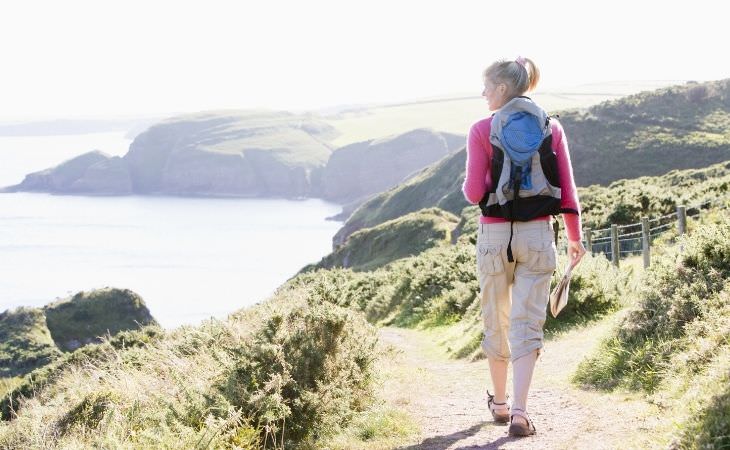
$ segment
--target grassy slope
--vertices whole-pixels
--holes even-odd
[[[137,137],[130,147],[130,152],[125,158],[135,158],[140,149],[144,149],[145,162],[153,172],[159,172],[166,161],[169,152],[194,149],[209,152],[229,154],[240,154],[247,148],[271,153],[276,160],[287,166],[317,167],[325,164],[331,150],[325,141],[334,136],[335,131],[325,123],[309,115],[298,115],[282,111],[269,111],[265,110],[247,111],[214,111],[183,115],[169,118],[154,125]]]
[[[584,186],[590,184],[606,184],[620,178],[633,178],[646,175],[661,175],[673,169],[698,168],[730,159],[730,79],[712,82],[675,86],[638,94],[600,104],[581,111],[571,111],[561,114],[561,120],[568,136],[577,185]]]
[[[436,207],[458,215],[467,204],[460,190],[463,179],[454,176],[455,173],[463,172],[465,164],[465,151],[460,151],[442,159],[395,187],[368,200],[356,210],[346,222],[344,226],[334,237],[335,244],[342,244],[348,236],[358,229],[367,228],[424,208]]]
[[[317,264],[305,269],[310,270],[318,268],[348,267],[354,270],[372,270],[385,265],[395,260],[420,253],[431,247],[451,243],[451,231],[457,223],[458,218],[452,214],[437,208],[430,208],[411,213],[383,223],[371,228],[361,230],[353,234],[346,243],[324,258]]]
[[[725,211],[705,216],[707,224],[697,227],[689,237],[682,240],[683,252],[667,252],[655,261],[642,280],[641,287],[636,293],[637,301],[591,356],[582,361],[573,379],[578,383],[609,390],[622,389],[644,393],[664,410],[673,427],[661,438],[667,443],[673,439],[675,448],[726,448],[730,443],[730,328],[730,219]]]
[[[13,310],[8,310],[0,314],[0,377],[5,378],[25,374],[56,359],[61,353],[55,344],[46,325],[46,317],[41,309],[21,307]]]
[[[333,304],[326,291],[311,285],[271,298],[268,302],[232,314],[226,321],[210,320],[196,327],[184,326],[172,331],[165,331],[153,326],[125,333],[67,354],[50,366],[31,372],[13,394],[13,403],[5,396],[0,405],[5,420],[18,414],[12,421],[0,423],[0,448],[74,448],[130,446],[136,448],[192,448],[199,446],[210,448],[259,448],[276,437],[289,447],[297,443],[305,445],[349,422],[357,411],[364,410],[371,400],[374,329],[356,314]]]

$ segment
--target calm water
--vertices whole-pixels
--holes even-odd
[[[330,251],[332,237],[342,223],[324,220],[340,211],[340,206],[314,199],[300,201],[257,199],[211,199],[164,197],[93,197],[20,193],[0,195],[0,311],[20,305],[41,306],[59,297],[65,297],[79,291],[108,286],[129,288],[141,295],[155,318],[166,328],[197,323],[210,316],[225,318],[228,313],[265,299],[282,283],[306,264],[317,261]],[[53,137],[36,138],[1,138],[0,144],[0,185],[18,183],[25,173],[48,167],[97,146],[63,155],[52,150]],[[23,153],[11,145],[13,141],[23,141]],[[64,136],[60,140],[71,142],[74,137]],[[32,139],[44,144],[34,148]],[[78,138],[83,141],[93,134]]]

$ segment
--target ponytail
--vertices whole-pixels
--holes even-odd
[[[531,59],[520,56],[513,61],[505,60],[500,60],[493,63],[484,71],[483,76],[497,83],[505,83],[508,87],[508,97],[513,98],[524,94],[535,89],[540,79],[540,72],[537,66]]]

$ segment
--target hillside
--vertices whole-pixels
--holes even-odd
[[[577,185],[582,186],[592,184],[606,184],[618,179],[663,174],[674,169],[699,168],[730,159],[730,79],[704,83],[690,83],[637,94],[615,100],[605,102],[587,109],[561,112],[560,119],[568,137]]]
[[[384,222],[424,208],[437,207],[454,214],[459,214],[467,204],[461,192],[466,156],[464,149],[445,157],[436,163],[414,175],[400,184],[368,200],[355,210],[342,227],[333,238],[333,248],[343,244],[350,235],[356,231],[365,228],[372,227]]]
[[[595,211],[587,223],[594,227],[604,227],[612,223],[636,222],[640,215],[666,213],[683,202],[703,201],[727,190],[726,168],[720,161],[730,160],[730,79],[702,84],[691,84],[647,92],[600,104],[586,110],[563,112],[560,117],[567,134],[576,181],[584,212]],[[466,152],[464,148],[427,168],[400,185],[371,198],[354,211],[333,239],[333,247],[341,244],[353,232],[425,207],[437,206],[456,214],[468,205],[461,192],[465,172]],[[659,123],[666,127],[664,138],[671,134],[673,144],[654,148],[657,139],[647,128]],[[627,187],[620,196],[609,196],[612,200],[607,202],[603,194],[609,186],[599,186],[595,182],[616,182]],[[602,141],[612,143],[598,150],[587,150],[585,137],[600,132]],[[697,169],[691,172],[672,171],[689,167]],[[705,179],[713,179],[712,185],[705,184]],[[687,132],[693,129],[709,131]],[[667,128],[674,123],[676,128]],[[602,117],[600,124],[596,117]]]
[[[123,158],[110,157],[93,150],[58,166],[28,174],[21,184],[1,189],[6,192],[20,191],[106,195],[152,194],[175,195],[282,197],[290,198],[317,197],[345,204],[346,214],[369,197],[397,184],[407,176],[463,145],[465,132],[471,123],[487,114],[483,99],[476,94],[472,96],[426,99],[398,104],[359,106],[337,112],[295,113],[265,110],[233,110],[204,112],[173,117],[156,123],[138,135]],[[534,97],[550,110],[587,106],[606,99],[617,98],[644,88],[663,86],[666,82],[610,83],[572,87],[563,91],[538,91]]]
[[[420,253],[430,248],[451,243],[451,231],[456,226],[458,218],[452,214],[437,208],[430,208],[421,210],[354,233],[345,244],[339,247],[332,253],[322,259],[319,263],[305,267],[305,271],[321,268],[345,267],[355,270],[371,270],[385,265],[395,260]]]
[[[427,129],[416,129],[402,134],[355,143],[338,149],[333,152],[326,164],[316,176],[321,182],[313,187],[313,194],[334,202],[345,203],[378,193],[397,185],[409,174],[437,161],[451,152],[457,150],[464,145],[464,137],[434,132]]]
[[[49,363],[62,354],[53,341],[45,322],[45,317],[41,309],[21,307],[13,310],[6,310],[0,314],[0,377],[11,377],[24,374]]]

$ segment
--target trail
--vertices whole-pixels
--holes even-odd
[[[486,390],[490,385],[487,362],[450,359],[440,345],[438,332],[386,327],[380,329],[380,340],[395,350],[388,364],[387,380],[382,387],[382,395],[393,405],[407,412],[419,426],[420,433],[400,449],[580,449],[651,448],[651,430],[656,429],[658,409],[637,396],[585,391],[570,385],[569,379],[578,362],[593,349],[599,338],[608,328],[611,320],[605,320],[589,327],[571,331],[547,342],[537,363],[528,401],[528,411],[538,431],[534,436],[520,438],[510,437],[507,433],[508,426],[493,423],[487,407]],[[510,373],[508,393],[512,387]]]

